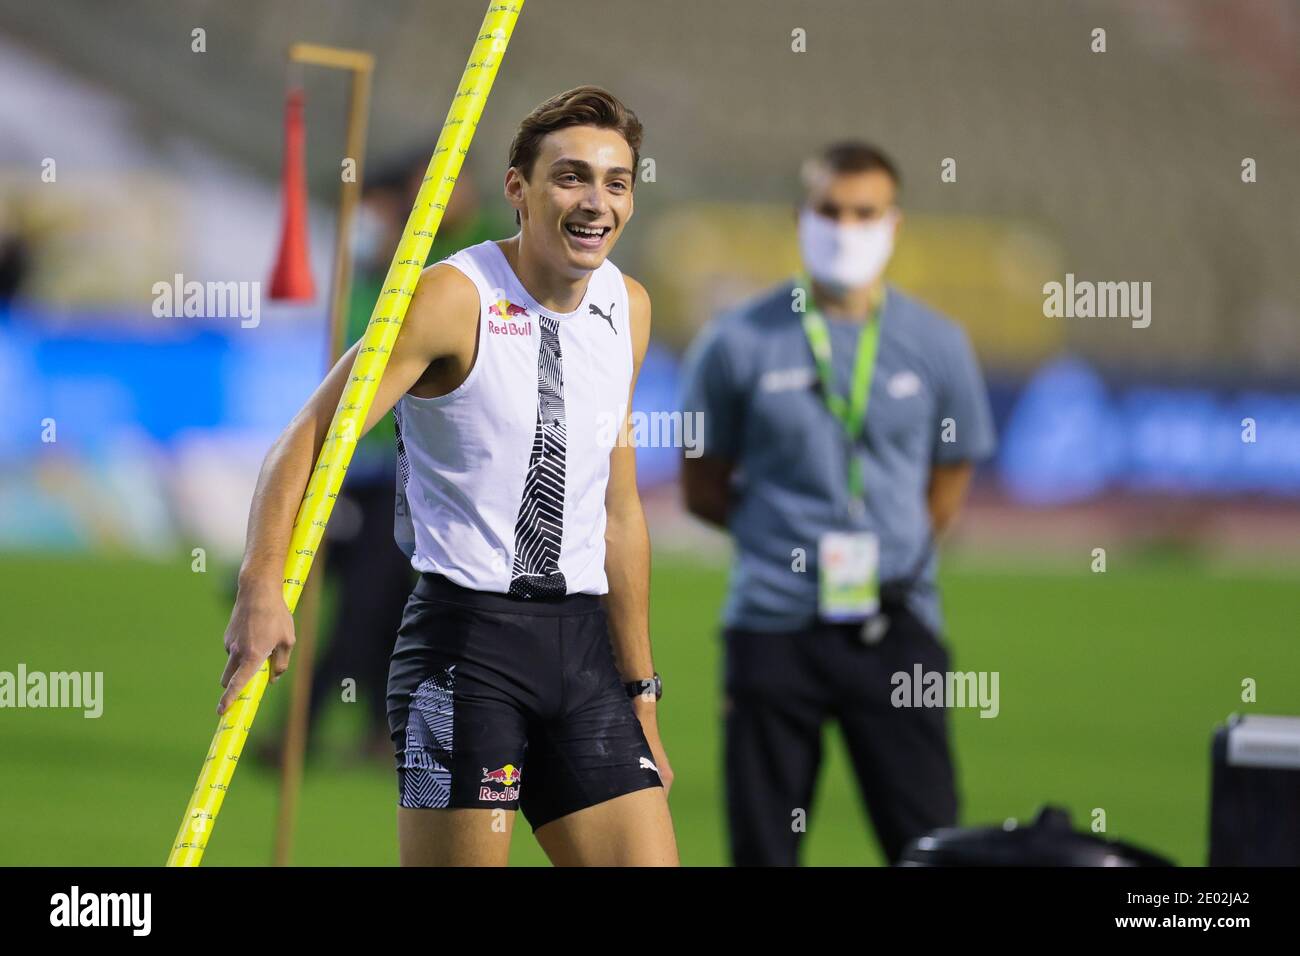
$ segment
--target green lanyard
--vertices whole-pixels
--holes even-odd
[[[853,450],[859,440],[866,417],[879,340],[885,293],[882,288],[882,295],[859,338],[857,354],[853,371],[849,399],[835,391],[831,344],[828,326],[821,313],[812,307],[803,313],[802,325],[814,359],[827,409],[841,425],[849,445],[849,499],[861,508],[865,487],[861,459]],[[805,282],[802,287],[809,290],[811,285]]]

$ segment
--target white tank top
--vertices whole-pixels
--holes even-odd
[[[496,242],[488,240],[443,259],[473,281],[479,292],[480,308],[477,357],[465,381],[448,395],[424,399],[407,393],[395,404],[398,460],[395,538],[418,571],[438,573],[464,587],[525,597],[608,592],[605,570],[605,500],[610,455],[627,402],[633,367],[627,288],[619,269],[608,259],[592,274],[580,306],[570,314],[555,313],[540,306],[522,286]]]

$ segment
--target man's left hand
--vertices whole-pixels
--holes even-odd
[[[634,709],[641,724],[665,791],[665,797],[671,786],[674,776],[659,734],[657,723],[657,702],[640,695],[633,699]]]

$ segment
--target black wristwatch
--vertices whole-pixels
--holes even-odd
[[[662,698],[662,681],[657,671],[652,678],[631,681],[624,684],[625,690],[630,698],[635,698],[653,693],[655,702]]]

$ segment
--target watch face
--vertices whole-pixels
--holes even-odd
[[[644,697],[648,699],[653,695],[653,699],[657,701],[662,695],[662,682],[658,674],[652,678],[629,682],[625,685],[630,697]]]

